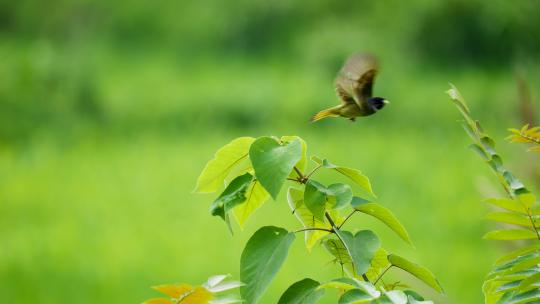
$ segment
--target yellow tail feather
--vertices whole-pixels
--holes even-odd
[[[321,111],[317,113],[311,118],[311,122],[315,122],[324,118],[329,117],[336,117],[340,115],[337,113],[335,108],[330,108]]]

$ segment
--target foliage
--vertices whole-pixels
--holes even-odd
[[[236,219],[240,226],[270,197],[277,201],[281,189],[286,182],[293,182],[287,192],[287,200],[292,211],[302,225],[302,229],[290,231],[281,227],[269,226],[259,228],[248,241],[241,256],[240,267],[241,280],[244,284],[240,289],[241,298],[248,304],[257,303],[282,266],[297,233],[304,233],[307,250],[320,241],[342,269],[343,276],[323,283],[307,278],[294,283],[281,296],[279,303],[316,303],[328,287],[340,290],[338,303],[356,303],[360,301],[374,303],[417,303],[424,300],[416,292],[403,289],[399,283],[384,284],[381,279],[392,267],[399,268],[413,275],[438,292],[443,292],[439,283],[429,270],[383,249],[379,238],[372,230],[349,231],[342,228],[354,214],[363,213],[380,220],[406,242],[412,244],[408,233],[398,220],[388,209],[368,199],[356,196],[353,186],[343,183],[324,184],[313,179],[314,174],[321,169],[329,169],[346,177],[365,194],[375,198],[369,179],[358,170],[333,164],[324,158],[312,157],[316,167],[307,172],[307,147],[304,141],[296,136],[239,138],[222,147],[209,162],[199,177],[195,192],[215,192],[225,187],[210,208],[210,213],[223,219],[232,231],[231,217]],[[207,297],[195,303],[212,303],[211,289],[206,292]]]
[[[529,149],[529,151],[540,152],[540,126],[534,127],[529,128],[529,124],[525,124],[520,130],[512,128],[510,129],[511,135],[507,138],[510,142],[521,143],[529,143],[535,145]]]
[[[463,127],[474,143],[469,146],[479,154],[497,176],[508,196],[507,198],[491,198],[485,201],[501,210],[487,214],[487,219],[504,225],[502,229],[491,231],[484,235],[485,239],[506,241],[529,240],[534,243],[529,246],[520,248],[500,259],[484,281],[483,289],[486,303],[527,303],[540,300],[540,269],[539,265],[540,247],[540,235],[537,228],[540,215],[539,204],[535,196],[507,169],[503,165],[502,158],[496,153],[494,140],[484,132],[479,122],[471,117],[470,111],[458,90],[452,84],[448,94],[464,118]],[[520,130],[513,130],[512,141],[522,142],[523,138],[536,136],[537,128],[530,129],[526,126]]]
[[[157,298],[145,301],[143,304],[230,304],[243,302],[233,295],[221,295],[221,293],[235,289],[243,285],[241,282],[235,281],[224,281],[229,275],[217,275],[211,277],[201,286],[192,286],[188,284],[174,284],[155,286],[154,289],[169,297],[171,299],[163,298]]]

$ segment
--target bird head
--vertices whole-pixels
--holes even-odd
[[[389,103],[389,101],[381,97],[373,97],[368,99],[368,102],[375,111],[381,110],[385,105]]]

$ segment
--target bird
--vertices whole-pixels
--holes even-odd
[[[365,53],[358,53],[350,56],[339,71],[335,80],[335,88],[337,95],[341,100],[341,104],[321,111],[315,114],[311,119],[312,123],[327,117],[344,117],[354,122],[357,117],[369,116],[382,109],[389,101],[382,97],[373,97],[372,95],[374,80],[378,72],[378,61],[374,55]]]

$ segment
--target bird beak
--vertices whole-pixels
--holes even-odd
[[[390,101],[389,101],[385,99],[383,101],[384,104],[390,104]]]

